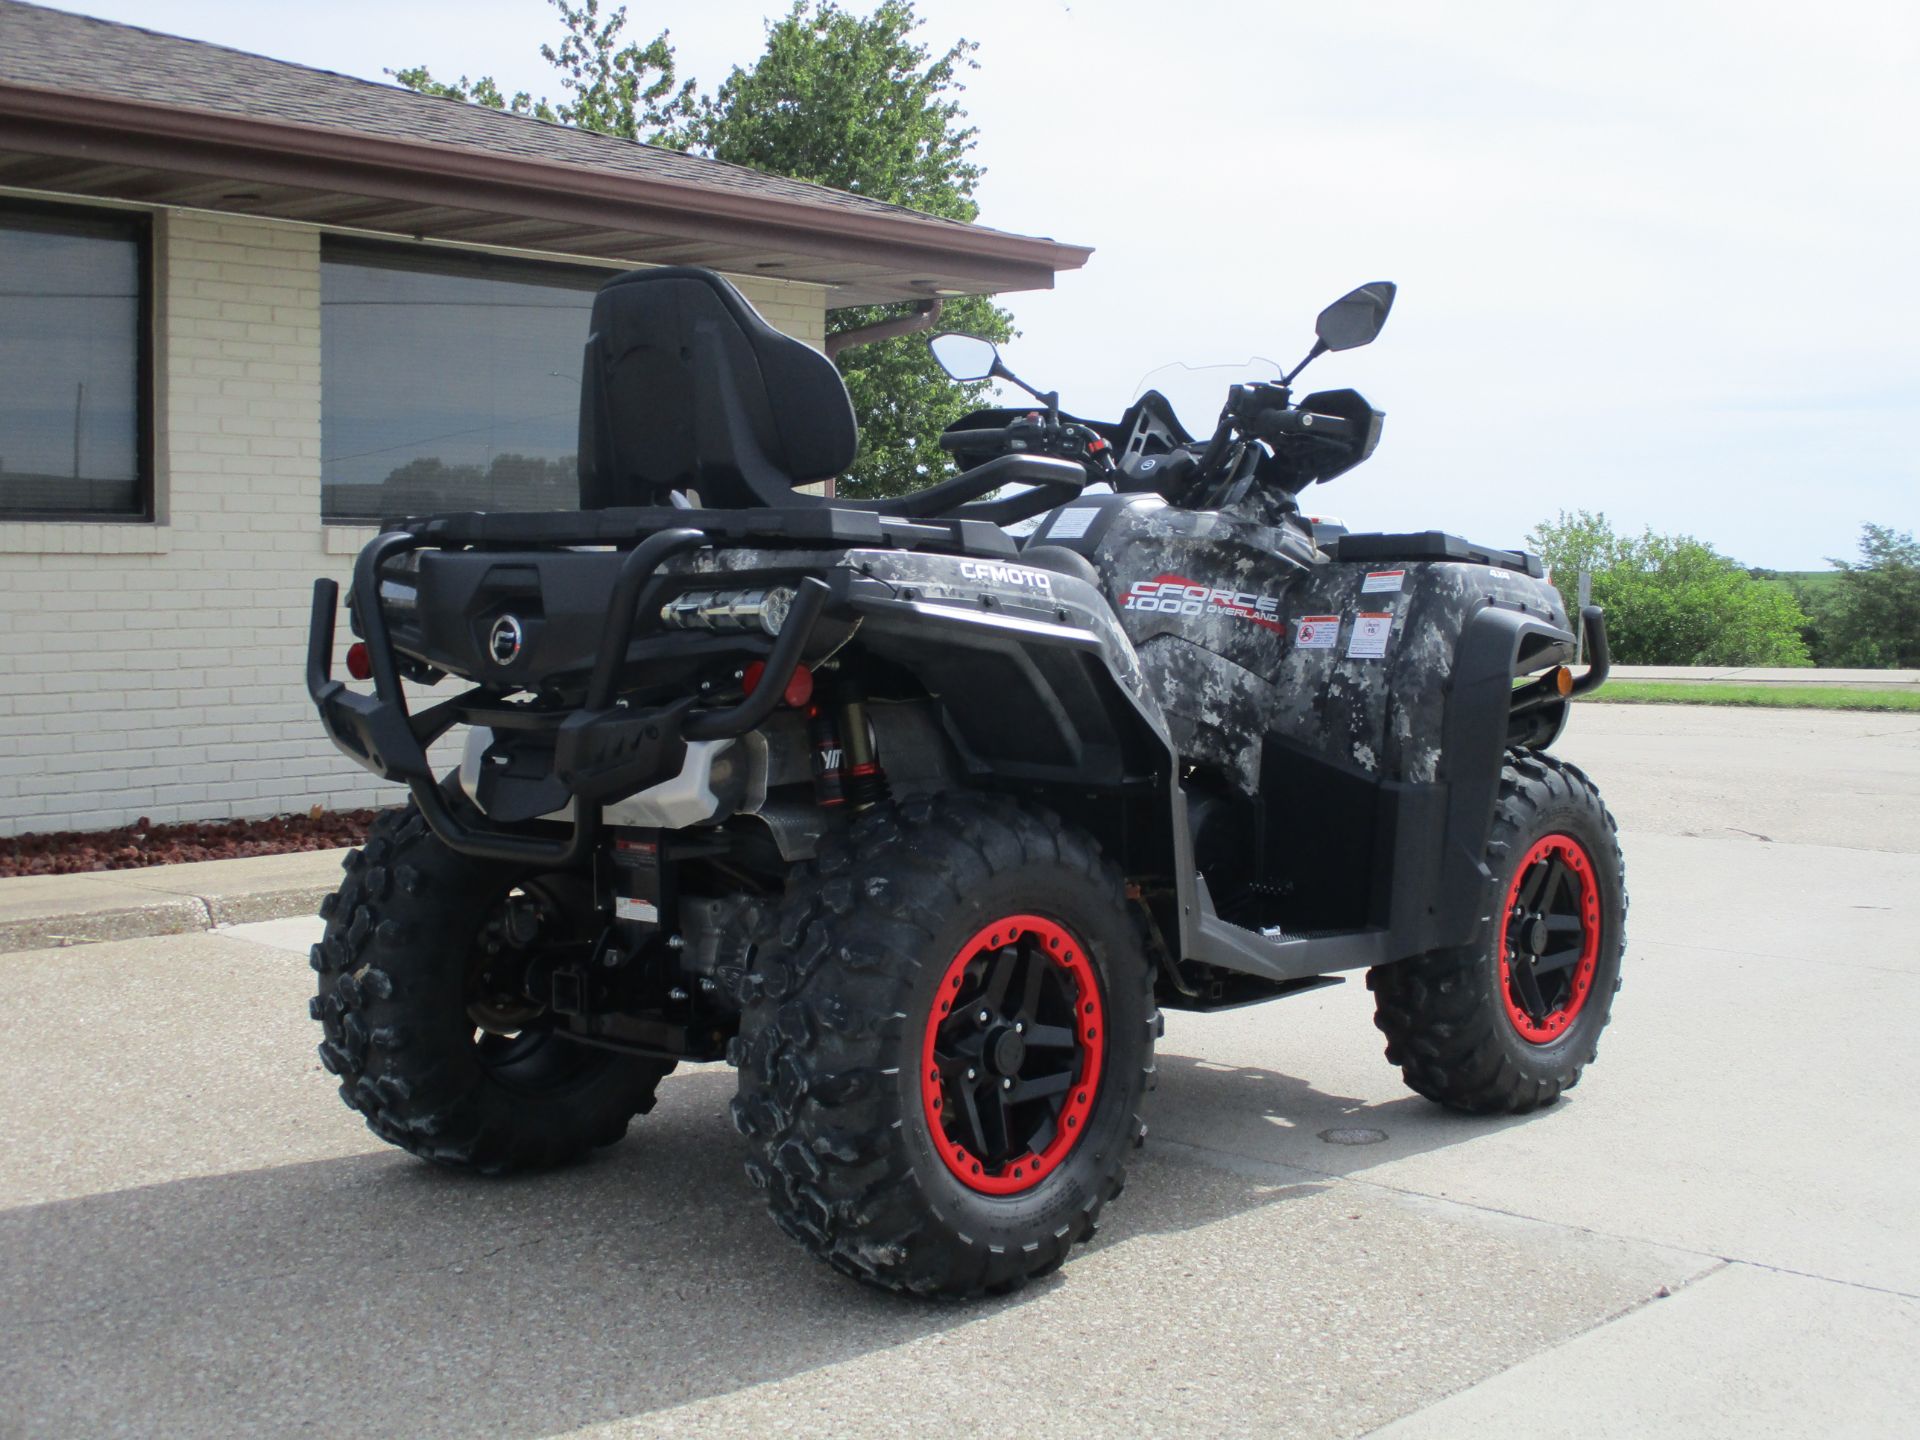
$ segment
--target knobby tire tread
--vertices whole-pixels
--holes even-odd
[[[339,1095],[381,1139],[437,1164],[489,1174],[553,1167],[622,1138],[632,1117],[653,1109],[657,1082],[673,1069],[672,1062],[598,1052],[580,1057],[580,1081],[533,1105],[480,1075],[471,1053],[472,1033],[459,997],[459,977],[468,957],[451,952],[470,931],[473,908],[492,887],[503,893],[510,882],[504,869],[463,856],[441,843],[412,804],[377,818],[363,847],[344,857],[344,882],[319,908],[326,932],[309,956],[320,982],[308,1010],[325,1032],[317,1051],[323,1068],[339,1079]]]
[[[1119,873],[1094,841],[1049,814],[993,797],[941,797],[869,811],[793,875],[779,908],[756,948],[745,982],[742,1029],[728,1056],[741,1072],[732,1117],[753,1148],[747,1171],[781,1230],[839,1272],[890,1290],[962,1296],[1009,1292],[1060,1267],[1073,1247],[1094,1236],[1100,1212],[1124,1187],[1126,1152],[1145,1138],[1137,1100],[1153,1080],[1153,1044],[1159,1021],[1152,999],[1153,973]],[[967,1203],[944,1208],[913,1164],[904,1129],[925,1122],[902,1105],[889,1063],[925,1019],[908,1013],[914,976],[924,968],[942,969],[948,957],[935,953],[937,930],[987,880],[1054,867],[1095,886],[1116,915],[1125,916],[1135,944],[1110,983],[1137,985],[1145,1024],[1137,1072],[1122,1083],[1130,1114],[1115,1154],[1101,1156],[1098,1183],[1071,1215],[1016,1245],[996,1244],[970,1227]]]
[[[1619,990],[1627,897],[1617,826],[1592,781],[1578,767],[1553,756],[1518,749],[1508,753],[1503,766],[1487,856],[1492,875],[1484,934],[1476,942],[1370,970],[1366,981],[1375,998],[1375,1023],[1387,1038],[1386,1058],[1401,1069],[1406,1085],[1424,1097],[1452,1108],[1474,1113],[1525,1114],[1550,1104],[1577,1084],[1585,1067],[1596,1059],[1598,1038],[1610,1015],[1613,994]],[[1612,980],[1594,993],[1566,1044],[1520,1058],[1501,1030],[1506,1024],[1497,990],[1497,964],[1488,964],[1492,929],[1505,902],[1504,862],[1534,839],[1542,816],[1573,813],[1587,816],[1606,851],[1590,857],[1617,877],[1619,923],[1613,936],[1603,939],[1601,963]]]

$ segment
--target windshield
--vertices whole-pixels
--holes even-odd
[[[1233,385],[1275,382],[1282,377],[1282,367],[1262,357],[1252,357],[1242,361],[1195,365],[1178,361],[1149,371],[1137,384],[1130,402],[1149,390],[1156,390],[1166,398],[1185,429],[1199,438],[1210,435],[1230,389]]]

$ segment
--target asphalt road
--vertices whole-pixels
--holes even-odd
[[[724,1067],[682,1070],[626,1142],[593,1163],[554,1176],[489,1184],[446,1175],[380,1146],[339,1103],[313,1059],[303,921],[0,958],[0,1434],[717,1435],[727,1434],[1346,1435],[1908,1435],[1920,1396],[1920,1213],[1912,1055],[1920,993],[1920,717],[1590,706],[1563,745],[1607,791],[1624,826],[1632,903],[1626,982],[1598,1063],[1565,1102],[1528,1120],[1465,1120],[1407,1095],[1385,1061],[1359,984],[1220,1017],[1171,1017],[1147,1148],[1097,1240],[1058,1277],[1014,1299],[971,1306],[906,1302],[860,1290],[808,1261],[773,1230],[742,1174]],[[1339,1126],[1385,1131],[1376,1145],[1336,1146],[1320,1135]]]

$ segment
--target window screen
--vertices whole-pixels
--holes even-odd
[[[329,520],[364,521],[437,511],[574,509],[578,504],[576,455],[580,377],[592,298],[609,271],[330,241],[322,248],[322,511]]]
[[[148,513],[149,477],[147,354],[147,230],[144,216],[0,202],[0,513],[19,518],[142,518]]]

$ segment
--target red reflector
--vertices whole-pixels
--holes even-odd
[[[814,683],[811,670],[804,663],[796,666],[782,696],[783,704],[793,708],[800,708],[809,704],[813,694]],[[746,666],[742,675],[743,692],[747,695],[753,694],[766,669],[764,661],[754,660]]]
[[[372,669],[369,649],[365,642],[356,642],[348,647],[345,658],[346,667],[350,676],[356,680],[364,681],[372,678]]]
[[[783,697],[785,705],[794,708],[800,708],[808,705],[812,698],[814,687],[813,675],[809,667],[804,664],[798,664],[786,687]]]

